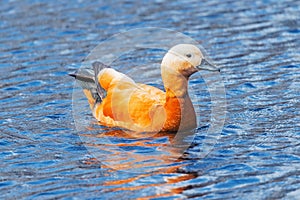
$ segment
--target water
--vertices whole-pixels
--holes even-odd
[[[110,199],[149,198],[171,199],[175,198],[216,199],[300,199],[300,156],[299,152],[300,124],[300,102],[299,41],[300,31],[299,17],[300,5],[298,1],[222,1],[143,2],[135,3],[131,1],[103,3],[89,3],[82,1],[41,2],[30,0],[26,1],[2,1],[0,9],[0,61],[0,108],[0,143],[1,147],[0,180],[1,199],[36,199],[64,198]],[[204,46],[211,58],[222,67],[222,76],[226,89],[227,108],[225,125],[212,151],[204,158],[199,157],[205,132],[210,122],[210,101],[205,83],[201,79],[191,82],[190,87],[201,88],[198,97],[200,125],[192,145],[181,158],[151,173],[129,173],[112,169],[104,165],[89,152],[82,136],[94,137],[96,132],[92,129],[83,133],[76,131],[72,110],[73,79],[66,74],[78,68],[81,62],[98,43],[116,33],[134,28],[151,27],[169,28],[184,33],[198,41]],[[126,144],[138,149],[149,143],[142,141],[138,144],[115,131],[110,136],[108,131],[103,129],[103,137],[110,137],[114,139],[114,145]],[[163,52],[142,50],[150,60],[160,61]],[[127,66],[134,58],[139,65],[147,63],[147,59],[142,59],[136,58],[125,57],[118,62]],[[161,135],[153,139],[152,143],[157,144],[166,142],[171,135]],[[89,109],[82,116],[91,120],[91,126],[95,128]],[[153,151],[149,145],[145,151],[135,152],[142,158],[146,150]],[[114,67],[122,69],[117,61]]]

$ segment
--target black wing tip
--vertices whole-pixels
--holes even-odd
[[[97,75],[102,69],[106,68],[110,68],[110,66],[104,64],[104,63],[97,61],[96,61],[92,63],[92,65],[94,72],[96,72]],[[70,76],[76,78],[81,75],[79,74],[81,73],[77,73],[81,70],[77,70],[77,71],[69,73],[67,74]]]
[[[71,72],[73,73],[69,73],[68,75],[75,78],[77,77],[77,73],[75,72]]]
[[[77,70],[79,71],[72,72],[68,74],[69,76],[73,77],[77,80],[85,82],[89,82],[93,83],[95,82],[94,80],[94,76],[88,75],[90,74],[80,73],[85,71],[81,71]]]

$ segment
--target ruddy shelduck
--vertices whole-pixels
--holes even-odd
[[[75,73],[70,75],[75,77],[79,81],[84,93],[87,98],[94,117],[103,125],[110,127],[118,127],[133,131],[142,132],[176,131],[196,128],[196,117],[193,105],[188,94],[188,80],[191,75],[200,70],[220,71],[219,69],[205,58],[199,48],[191,44],[178,44],[170,49],[163,58],[161,65],[161,74],[165,90],[164,91],[152,86],[134,82],[131,78],[97,61],[93,63],[93,70],[82,69]]]

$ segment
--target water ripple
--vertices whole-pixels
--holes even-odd
[[[252,2],[228,0],[166,2],[162,0],[153,1],[150,5],[148,1],[104,2],[86,2],[80,1],[40,2],[31,0],[19,1],[4,0],[0,7],[0,108],[0,144],[1,148],[0,199],[57,199],[82,198],[89,199],[104,198],[108,199],[151,198],[182,199],[186,198],[203,199],[298,199],[300,186],[299,175],[300,102],[299,23],[300,4],[296,1],[288,0],[281,2],[273,0]],[[107,130],[98,126],[88,111],[82,114],[82,119],[89,119],[89,127],[83,132],[78,133],[75,129],[71,106],[72,102],[73,80],[66,74],[78,68],[79,64],[98,43],[112,35],[130,29],[148,26],[157,27],[167,27],[185,33],[200,42],[206,49],[211,58],[221,67],[221,74],[225,83],[227,99],[226,123],[217,142],[211,152],[204,159],[200,155],[205,141],[214,140],[214,136],[206,135],[210,120],[211,101],[203,77],[195,76],[189,87],[198,89],[193,98],[200,124],[192,144],[180,159],[164,165],[153,173],[128,173],[111,169],[88,152],[86,145],[101,147],[114,155],[110,159],[122,158],[112,146],[119,146],[134,153],[141,158],[154,152],[159,145],[169,143],[170,135],[159,135],[151,140],[139,140],[126,137],[115,130]],[[162,82],[156,78],[159,73],[159,63],[165,51],[157,49],[139,49],[133,54],[126,54],[114,62],[113,66],[121,71],[131,74],[139,74],[138,68],[129,68],[133,62],[145,69],[147,63],[157,63],[146,77],[133,77],[138,81],[143,81],[161,88]],[[111,146],[104,143],[101,138],[111,138]],[[156,160],[162,160],[163,156],[153,155]],[[138,164],[137,159],[132,164]],[[213,77],[207,77],[213,81]]]

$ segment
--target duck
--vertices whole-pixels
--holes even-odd
[[[192,130],[197,127],[196,116],[193,105],[188,93],[188,82],[191,75],[201,70],[216,71],[220,72],[219,68],[204,56],[203,52],[195,45],[191,44],[177,44],[168,50],[164,56],[161,63],[161,76],[164,86],[164,90],[148,85],[141,83],[136,83],[133,79],[103,63],[96,61],[92,63],[93,69],[81,69],[74,73],[68,74],[74,77],[80,84],[87,99],[93,115],[101,125],[108,127],[114,127],[137,132],[175,132],[181,130]]]

